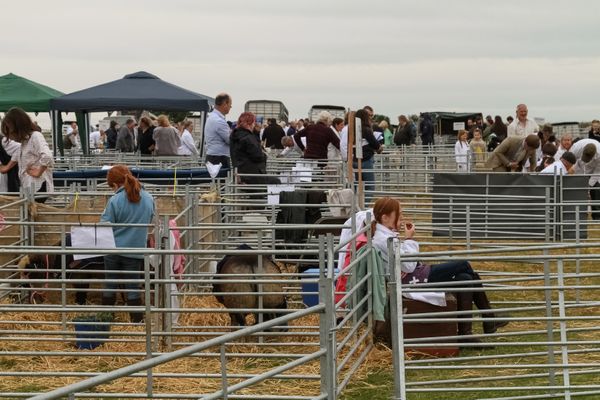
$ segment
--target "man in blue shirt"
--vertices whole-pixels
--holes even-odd
[[[214,164],[222,163],[222,168],[230,168],[230,138],[230,128],[226,121],[225,117],[229,112],[232,106],[232,101],[230,96],[224,92],[216,96],[214,110],[208,116],[204,130],[205,140],[205,146],[206,162],[210,162]]]

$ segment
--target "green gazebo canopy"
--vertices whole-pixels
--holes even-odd
[[[12,107],[19,107],[29,112],[41,112],[50,111],[50,100],[63,95],[63,93],[54,89],[38,83],[10,73],[0,77],[0,112],[6,111]]]

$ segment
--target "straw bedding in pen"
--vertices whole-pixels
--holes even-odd
[[[0,352],[14,351],[69,352],[73,354],[56,356],[0,356],[0,371],[13,371],[32,372],[31,377],[3,377],[0,381],[0,391],[44,391],[77,381],[83,378],[34,376],[36,372],[56,371],[67,372],[73,371],[94,373],[110,371],[144,359],[144,356],[95,356],[95,353],[106,352],[128,353],[145,351],[144,326],[113,326],[110,338],[124,340],[136,339],[139,343],[126,343],[110,340],[94,350],[75,350],[73,334],[64,337],[63,341],[47,341],[53,339],[63,338],[63,334],[51,335],[62,330],[60,313],[31,312],[27,313],[5,313],[1,316],[0,325],[2,331],[15,331],[0,338]],[[303,346],[258,346],[256,337],[227,345],[227,352],[256,353],[256,357],[232,358],[228,360],[227,369],[230,374],[249,374],[262,372],[289,361],[262,357],[260,353],[275,353],[279,352],[300,354],[317,350],[318,345],[307,348]],[[227,313],[211,313],[191,312],[181,314],[177,331],[184,334],[172,340],[182,343],[193,343],[208,339],[215,336],[184,336],[186,332],[194,333],[203,326],[222,327],[203,329],[203,331],[228,332],[230,320]],[[221,387],[221,378],[176,378],[154,377],[154,392],[197,393],[216,391]],[[188,357],[154,369],[154,373],[218,374],[220,370],[219,357]],[[318,393],[320,382],[294,379],[271,380],[241,393],[262,393],[309,395]],[[127,393],[144,392],[146,381],[144,377],[122,379],[95,389],[102,392],[123,392]],[[193,309],[222,308],[220,304],[211,296],[190,296],[185,298],[181,308]],[[317,337],[284,336],[273,338],[266,337],[265,342],[319,342]],[[310,374],[319,375],[319,360],[290,370],[286,374]],[[308,316],[291,324],[289,332],[300,331],[293,326],[313,326],[318,333],[319,316]],[[115,322],[126,322],[128,318],[126,313],[117,313]],[[28,335],[27,330],[47,331],[43,336]],[[36,338],[32,341],[20,340],[6,340],[8,336],[19,338]],[[73,312],[66,315],[67,322],[76,316]],[[31,322],[49,322],[38,326]],[[230,379],[229,385],[241,380]],[[219,352],[216,347],[208,352]],[[12,324],[1,321],[19,321]],[[70,325],[67,330],[74,330]],[[253,323],[252,318],[247,321]]]

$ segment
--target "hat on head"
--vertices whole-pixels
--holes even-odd
[[[568,151],[567,151],[562,154],[561,158],[567,161],[571,164],[573,165],[576,164],[576,157],[572,152]]]
[[[538,136],[533,134],[532,135],[528,135],[525,139],[525,141],[526,145],[530,148],[537,149],[540,145],[540,140]]]
[[[591,143],[588,143],[583,149],[583,154],[582,152],[581,160],[585,163],[589,163],[592,159],[596,154],[597,150],[595,144]]]

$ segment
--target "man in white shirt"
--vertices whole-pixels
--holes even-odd
[[[532,120],[527,118],[528,114],[528,107],[524,104],[519,104],[516,111],[517,119],[510,124],[507,129],[507,137],[519,137],[524,138],[531,134],[535,134],[539,131],[539,127],[536,122]]]
[[[600,143],[594,139],[581,139],[572,145],[570,151],[574,154],[577,159],[575,167],[574,166],[575,173],[582,174],[591,175],[588,184],[590,187],[590,197],[592,201],[592,218],[595,220],[600,220]]]
[[[548,166],[541,171],[540,170],[540,174],[544,174],[565,175],[570,174],[574,165],[576,164],[577,160],[574,154],[568,151],[567,151],[562,154],[561,158]]]
[[[592,176],[589,182],[590,186],[594,186],[598,182],[600,182],[600,143],[593,139],[581,139],[572,145],[569,151],[573,153],[577,160],[575,167],[575,172],[581,174],[599,174],[599,176]]]
[[[102,133],[99,129],[94,131],[89,134],[90,149],[97,149],[102,148],[103,143],[101,138],[103,135],[103,131]]]
[[[227,93],[221,93],[215,97],[215,108],[208,116],[204,130],[205,144],[205,149],[206,161],[215,164],[221,163],[223,168],[230,168],[230,144],[229,140],[231,130],[226,121],[225,117],[229,112],[232,106],[232,99]]]

